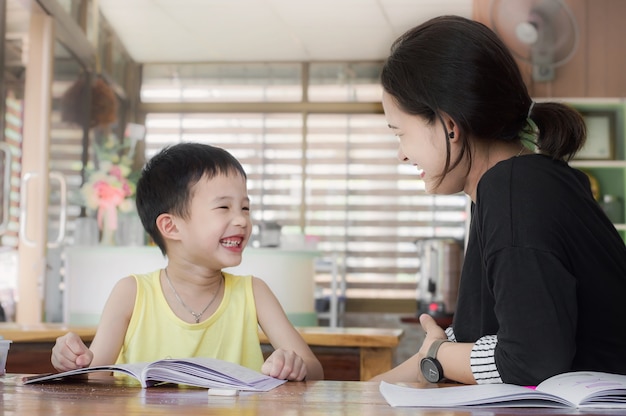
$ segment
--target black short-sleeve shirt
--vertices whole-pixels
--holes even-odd
[[[497,335],[495,363],[503,383],[532,384],[558,373],[577,370],[593,370],[626,374],[626,247],[622,238],[592,196],[588,176],[566,163],[538,154],[513,158],[500,162],[485,173],[478,184],[476,200],[473,205],[469,239],[461,277],[458,303],[453,326],[457,342],[474,342],[485,335]]]

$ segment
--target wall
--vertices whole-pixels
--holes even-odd
[[[544,97],[626,97],[626,54],[622,45],[626,35],[626,26],[623,21],[626,14],[626,1],[620,0],[565,0],[566,4],[571,8],[576,18],[580,31],[580,42],[576,52],[570,61],[557,68],[554,80],[547,82],[538,82],[531,80],[532,65],[517,60],[532,96],[537,98]],[[473,18],[492,28],[490,13],[491,0],[474,0]]]

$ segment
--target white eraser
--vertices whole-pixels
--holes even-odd
[[[229,389],[213,388],[209,388],[208,391],[208,395],[217,396],[236,396],[239,394],[239,390],[235,389]]]

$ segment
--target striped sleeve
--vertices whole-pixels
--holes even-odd
[[[445,329],[445,333],[449,341],[454,342],[456,342],[456,338],[452,326],[450,326]]]
[[[495,363],[495,348],[497,344],[497,335],[488,335],[480,338],[474,345],[471,352],[470,360],[471,370],[477,383],[480,384],[489,384],[502,383],[500,376]]]

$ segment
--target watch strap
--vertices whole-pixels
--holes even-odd
[[[446,339],[437,339],[431,344],[427,352],[426,357],[435,358],[436,358],[437,353],[441,345],[446,342],[450,341]]]

